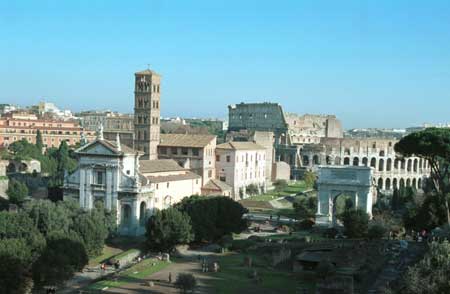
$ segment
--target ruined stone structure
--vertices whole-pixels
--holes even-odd
[[[344,195],[351,196],[354,207],[362,210],[371,215],[372,209],[373,199],[375,195],[375,191],[373,190],[371,169],[369,167],[343,166],[323,166],[319,168],[317,185],[318,185],[316,224],[336,225],[336,202],[339,196]]]
[[[134,120],[134,127],[135,141],[134,145],[135,149],[144,152],[144,157],[143,158],[152,160],[158,158],[157,147],[160,140],[160,87],[161,77],[156,73],[150,69],[135,73],[135,97]]]
[[[345,165],[373,167],[373,179],[376,186],[381,190],[385,192],[392,192],[394,188],[404,187],[408,186],[420,189],[425,178],[429,177],[431,170],[429,163],[421,158],[413,157],[403,158],[394,152],[394,146],[397,141],[392,139],[344,139],[322,138],[320,144],[312,144],[303,146],[301,150],[302,162],[302,166],[312,169],[316,169],[319,165]]]
[[[275,153],[275,161],[283,161],[287,163],[291,166],[291,177],[298,178],[299,170],[301,163],[300,149],[305,144],[319,143],[321,138],[343,138],[343,130],[340,122],[334,115],[313,115],[307,114],[302,116],[290,113],[285,113],[280,105],[276,103],[242,103],[229,106],[229,125],[228,129],[229,133],[241,132],[245,130],[249,132],[261,131],[273,133]]]

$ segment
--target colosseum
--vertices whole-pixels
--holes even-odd
[[[410,157],[404,158],[394,151],[394,146],[397,141],[390,139],[376,139],[372,138],[364,139],[332,138],[321,138],[320,144],[312,144],[304,145],[300,150],[302,166],[313,170],[317,169],[319,165],[342,165],[369,166],[373,168],[373,175],[374,183],[382,192],[392,192],[394,188],[407,187],[413,187],[417,189],[421,189],[425,178],[429,177],[431,170],[429,163],[425,160],[415,157]]]

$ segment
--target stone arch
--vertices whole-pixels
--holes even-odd
[[[411,187],[411,180],[408,178],[406,181],[406,187]]]
[[[304,155],[303,158],[303,166],[309,166],[309,157],[306,155]]]
[[[379,163],[378,170],[380,171],[384,171],[384,159],[379,159]]]
[[[139,216],[140,224],[144,226],[147,218],[146,217],[147,209],[147,205],[145,201],[142,201],[140,205],[140,211]]]
[[[423,169],[423,160],[424,159],[420,158],[419,163],[419,169]]]
[[[131,206],[128,204],[123,204],[122,207],[122,214],[121,212],[122,219],[121,224],[127,226],[131,225],[132,211]]]
[[[12,162],[10,162],[7,167],[6,170],[7,173],[13,173],[17,172],[16,167],[16,165]]]
[[[353,166],[359,166],[359,157],[354,157],[353,160]]]
[[[417,188],[416,184],[417,186],[417,183],[416,178],[415,178],[413,179],[412,180],[412,186],[413,188]]]
[[[318,157],[318,155],[314,155],[313,158],[313,164],[316,165],[320,165],[319,155]]]
[[[370,166],[374,168],[376,167],[376,158],[374,157],[371,158]]]
[[[19,172],[26,172],[28,167],[28,165],[26,163],[22,162],[19,164]]]
[[[331,165],[332,161],[331,162],[331,157],[330,156],[326,156],[326,163],[327,165]]]
[[[164,204],[163,202],[164,208],[167,208],[171,206],[172,202],[172,197],[169,195],[167,195],[164,199]]]
[[[367,168],[368,164],[368,158],[366,157],[365,156],[362,160],[363,167],[364,166],[366,166]]]
[[[383,188],[383,179],[380,177],[378,180],[377,185],[378,189],[382,190]]]
[[[386,162],[386,171],[391,171],[392,169],[392,159],[390,158],[388,158]]]
[[[391,190],[391,180],[390,178],[386,178],[385,183],[385,190]]]
[[[418,159],[414,159],[413,167],[413,171],[416,172],[418,171]]]
[[[379,155],[380,157],[384,157],[385,155],[385,151],[384,150],[380,150]]]
[[[349,148],[345,148],[344,153],[346,155],[351,155],[350,149]]]
[[[394,163],[394,169],[398,170],[399,169],[399,165],[400,161],[398,158],[395,158]]]
[[[394,178],[392,182],[393,189],[398,189],[398,183],[396,178]]]
[[[406,187],[405,186],[405,180],[402,178],[400,178],[399,183],[399,189]]]
[[[405,167],[406,163],[405,159],[402,159],[400,162],[400,168],[401,170],[405,170]]]
[[[412,171],[412,159],[408,159],[407,164],[407,171],[410,172]]]
[[[419,190],[420,189],[422,189],[422,180],[420,177],[417,182]]]
[[[341,159],[338,155],[337,157],[335,157],[334,161],[335,165],[340,165],[341,163]]]
[[[350,158],[349,157],[345,157],[344,160],[344,165],[350,165]]]

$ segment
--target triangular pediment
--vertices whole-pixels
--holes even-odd
[[[77,153],[82,154],[103,155],[107,156],[110,155],[119,155],[119,153],[108,145],[106,144],[101,144],[103,143],[99,141],[95,141],[91,143],[85,146],[84,146],[77,150]]]

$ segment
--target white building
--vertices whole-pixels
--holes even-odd
[[[155,208],[161,209],[174,204],[183,198],[195,194],[201,194],[201,177],[181,167],[174,160],[138,160],[143,153],[130,148],[120,143],[119,139],[114,142],[104,140],[101,131],[96,140],[76,150],[78,158],[78,166],[74,173],[65,176],[64,191],[64,199],[72,198],[77,200],[82,208],[92,209],[96,201],[102,201],[106,208],[117,212],[118,233],[122,235],[142,235],[145,231],[145,224],[148,216],[152,214]]]
[[[247,195],[246,189],[251,185],[256,186],[259,192],[264,192],[266,189],[266,180],[265,176],[266,164],[266,151],[264,147],[252,142],[239,142],[229,142],[217,145],[216,150],[216,174],[218,179],[232,187],[232,197],[235,199],[241,199],[246,197]]]

